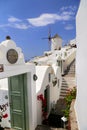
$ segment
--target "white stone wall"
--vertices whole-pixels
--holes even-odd
[[[87,130],[87,0],[81,0],[80,5],[76,18],[76,32],[77,48],[76,63],[76,68],[77,84],[77,95],[76,104],[75,106],[77,118],[78,122],[79,130]]]
[[[8,65],[12,65],[8,62],[7,57],[7,53],[9,49],[15,49],[17,51],[18,55],[18,59],[16,63],[14,65],[20,64],[24,64],[25,63],[24,58],[24,56],[22,52],[21,48],[17,47],[15,42],[14,41],[10,39],[11,40],[6,40],[0,43],[0,64]]]
[[[5,79],[1,79],[0,82],[0,107],[4,108],[3,109],[2,111],[0,108],[0,113],[3,113],[1,114],[6,115],[6,114],[9,115],[5,118],[2,117],[2,121],[0,123],[2,127],[11,127],[10,120],[10,111],[9,102],[8,89],[8,80],[6,77]]]
[[[51,73],[51,69],[53,69],[51,67],[47,66],[36,66],[36,74],[38,78],[36,82],[36,92],[37,96],[41,95],[41,93],[44,97],[44,91],[49,84],[50,88],[51,90],[52,88],[51,89],[52,85],[52,82],[49,82],[49,73]],[[42,124],[42,102],[39,100],[37,100],[37,124]],[[52,74],[51,74],[51,78],[52,78]],[[50,96],[49,99],[51,96],[50,94]]]
[[[8,77],[21,74],[26,73],[27,73],[27,85],[28,99],[29,113],[28,112],[29,116],[29,129],[31,130],[35,130],[35,129],[37,125],[37,114],[36,109],[37,111],[36,106],[36,87],[34,79],[33,81],[33,76],[35,73],[35,66],[32,64],[28,64],[23,66],[20,65],[20,66],[13,67],[9,66],[11,67],[6,67],[5,71],[6,69],[6,71],[0,73],[0,102],[1,106],[3,104],[7,104],[5,103],[10,101],[9,100],[7,101],[4,99],[5,95],[8,95],[8,84],[6,76],[7,77]],[[2,124],[1,122],[2,127],[9,127],[12,125],[9,123],[10,117],[9,111],[10,107],[8,105],[6,113],[9,115],[7,119],[6,117],[5,120],[3,117]]]
[[[56,86],[53,87],[52,85],[51,94],[51,98],[50,96],[51,100],[51,105],[54,101],[56,104],[56,102],[59,98],[61,86],[61,80],[62,82],[61,73],[60,67],[54,65],[52,66],[54,71],[55,77],[57,77],[57,82]]]
[[[29,120],[29,130],[35,130],[35,129],[37,125],[37,120],[36,103],[36,92],[35,81],[33,80],[33,76],[36,72],[35,71],[35,65],[31,63],[25,63],[23,54],[21,48],[17,47],[14,41],[10,40],[7,40],[3,41],[0,45],[0,64],[3,64],[3,70],[4,71],[0,72],[0,104],[4,103],[6,100],[4,98],[6,94],[7,96],[8,92],[8,81],[7,83],[6,78],[13,76],[22,74],[26,73],[27,75],[27,86],[28,98],[29,114],[28,112]],[[7,51],[10,49],[15,49],[18,53],[18,59],[16,63],[14,64],[10,64],[7,59],[6,54],[7,56]],[[7,126],[5,127],[10,127],[10,123],[9,125],[8,120],[10,119],[10,115],[7,119],[7,121],[5,120],[4,119],[1,125],[4,127]],[[6,112],[8,111],[8,116],[9,114],[9,107],[7,107],[7,111]]]
[[[41,94],[43,94],[44,97],[44,92],[47,86],[49,85],[49,97],[48,97],[50,101],[49,102],[49,112],[52,106],[53,101],[54,102],[56,103],[56,102],[59,98],[60,91],[61,85],[61,75],[60,68],[58,66],[52,65],[54,66],[36,66],[36,74],[38,78],[36,82],[36,92],[37,96]],[[38,100],[37,101],[37,124],[41,124],[42,120],[42,102]],[[58,85],[58,81],[57,83],[54,87],[52,83],[53,78],[54,78],[57,77],[57,82],[59,79],[59,87]],[[51,75],[51,80],[49,83],[49,72]]]
[[[51,51],[57,50],[61,49],[62,45],[62,39],[57,35],[55,35],[54,38],[52,38]]]

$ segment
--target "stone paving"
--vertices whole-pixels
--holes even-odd
[[[74,108],[75,100],[73,100],[71,104],[70,113],[70,120],[71,126],[71,130],[79,130],[78,127],[76,116],[75,109]]]
[[[67,130],[63,128],[52,128],[48,129],[45,127],[43,128],[38,128],[38,130]],[[3,129],[6,130],[14,130],[12,129]]]
[[[53,128],[48,126],[42,125],[38,125],[36,129],[34,130],[67,130],[63,128]]]
[[[51,128],[51,130],[65,130],[67,129],[61,128]]]

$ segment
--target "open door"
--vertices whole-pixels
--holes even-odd
[[[11,122],[11,126],[13,129],[20,130],[29,130],[29,125],[27,124],[29,124],[28,109],[27,94],[27,78],[26,74],[22,74],[22,75],[13,76],[9,78],[9,92],[10,108]]]
[[[50,96],[50,89],[49,85],[48,85],[45,90],[44,92],[44,96],[46,100],[46,110],[44,110],[48,113],[49,112],[49,108]]]

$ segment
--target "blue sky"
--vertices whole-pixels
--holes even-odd
[[[75,38],[76,34],[75,25],[75,19],[78,8],[80,1],[81,0],[0,0],[0,42],[1,42],[6,39],[4,38],[8,35],[10,35],[13,41],[14,40],[16,42],[17,46],[21,47],[25,57],[27,60],[33,58],[31,57],[42,55],[44,51],[50,50],[49,49],[48,40],[43,38],[48,36],[49,28],[51,29],[51,36],[53,36],[57,33],[58,35],[62,37],[63,41],[63,45],[68,41],[71,39]]]

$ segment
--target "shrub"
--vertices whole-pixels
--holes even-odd
[[[64,115],[68,120],[69,116],[70,107],[72,100],[76,98],[76,88],[75,86],[72,90],[71,88],[65,98],[66,104],[66,109],[63,110]]]

